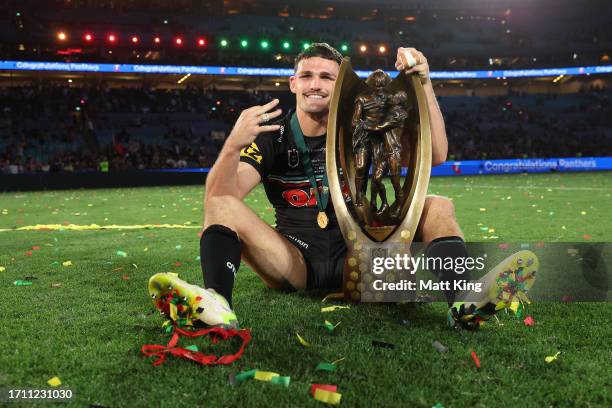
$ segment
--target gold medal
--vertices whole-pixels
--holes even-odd
[[[327,227],[329,220],[327,215],[325,212],[321,211],[320,213],[319,211],[317,218],[317,222],[319,226],[321,229],[325,229]]]

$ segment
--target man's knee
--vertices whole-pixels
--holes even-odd
[[[223,225],[237,232],[238,230],[238,207],[243,206],[242,201],[235,197],[230,195],[221,195],[223,196],[218,196],[207,198],[205,202],[204,215],[204,227],[206,228],[211,225],[216,224]]]
[[[455,219],[455,208],[453,202],[449,199],[445,197],[439,196],[428,196],[426,199],[426,203],[427,211],[428,215],[433,216],[436,218],[441,218],[446,219],[450,218]]]

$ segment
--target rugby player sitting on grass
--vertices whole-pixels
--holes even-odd
[[[200,243],[201,263],[205,289],[187,283],[174,274],[162,273],[154,275],[149,282],[149,291],[157,307],[168,315],[167,296],[174,291],[189,304],[178,313],[178,318],[211,326],[237,327],[238,320],[232,309],[234,279],[242,258],[269,288],[286,291],[321,288],[338,289],[342,286],[342,272],[347,249],[335,217],[332,201],[323,209],[326,223],[318,224],[321,208],[313,191],[308,172],[313,173],[320,188],[325,172],[325,143],[330,101],[342,58],[339,52],[326,43],[315,43],[295,58],[295,73],[290,78],[290,89],[296,96],[296,109],[283,114],[276,98],[263,106],[255,106],[242,111],[206,180],[204,227]],[[427,243],[426,256],[467,257],[467,252],[462,233],[455,217],[454,206],[448,198],[427,195],[415,241]],[[429,66],[423,54],[412,48],[399,48],[395,67],[406,74],[417,73],[424,87],[429,115],[432,140],[432,162],[434,166],[446,161],[448,147],[444,121],[429,76]],[[276,227],[270,226],[242,201],[259,182],[263,182],[267,197],[275,209]],[[440,280],[470,279],[451,270],[431,270]],[[300,154],[298,138],[304,141],[311,164],[305,166]],[[399,55],[407,51],[411,53],[415,66],[405,67]],[[450,306],[454,300],[455,291],[445,291]],[[345,200],[350,201],[350,195],[345,193]]]

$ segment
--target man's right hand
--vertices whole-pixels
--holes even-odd
[[[234,150],[238,151],[251,144],[260,133],[275,131],[280,130],[280,125],[265,125],[263,124],[279,116],[282,112],[280,108],[270,113],[270,110],[279,104],[279,99],[275,99],[264,105],[251,107],[242,111],[226,142],[226,146]]]

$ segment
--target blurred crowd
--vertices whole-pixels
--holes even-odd
[[[103,171],[146,169],[211,167],[240,112],[247,107],[264,103],[277,97],[285,111],[294,105],[294,96],[288,92],[231,91],[190,87],[183,89],[111,88],[103,84],[84,86],[39,84],[23,86],[0,87],[0,173],[11,174],[38,172]],[[612,156],[612,115],[609,90],[591,86],[575,94],[543,94],[527,95],[510,90],[507,96],[486,97],[468,96],[439,98],[446,125],[449,142],[449,160],[492,159],[551,157]]]

